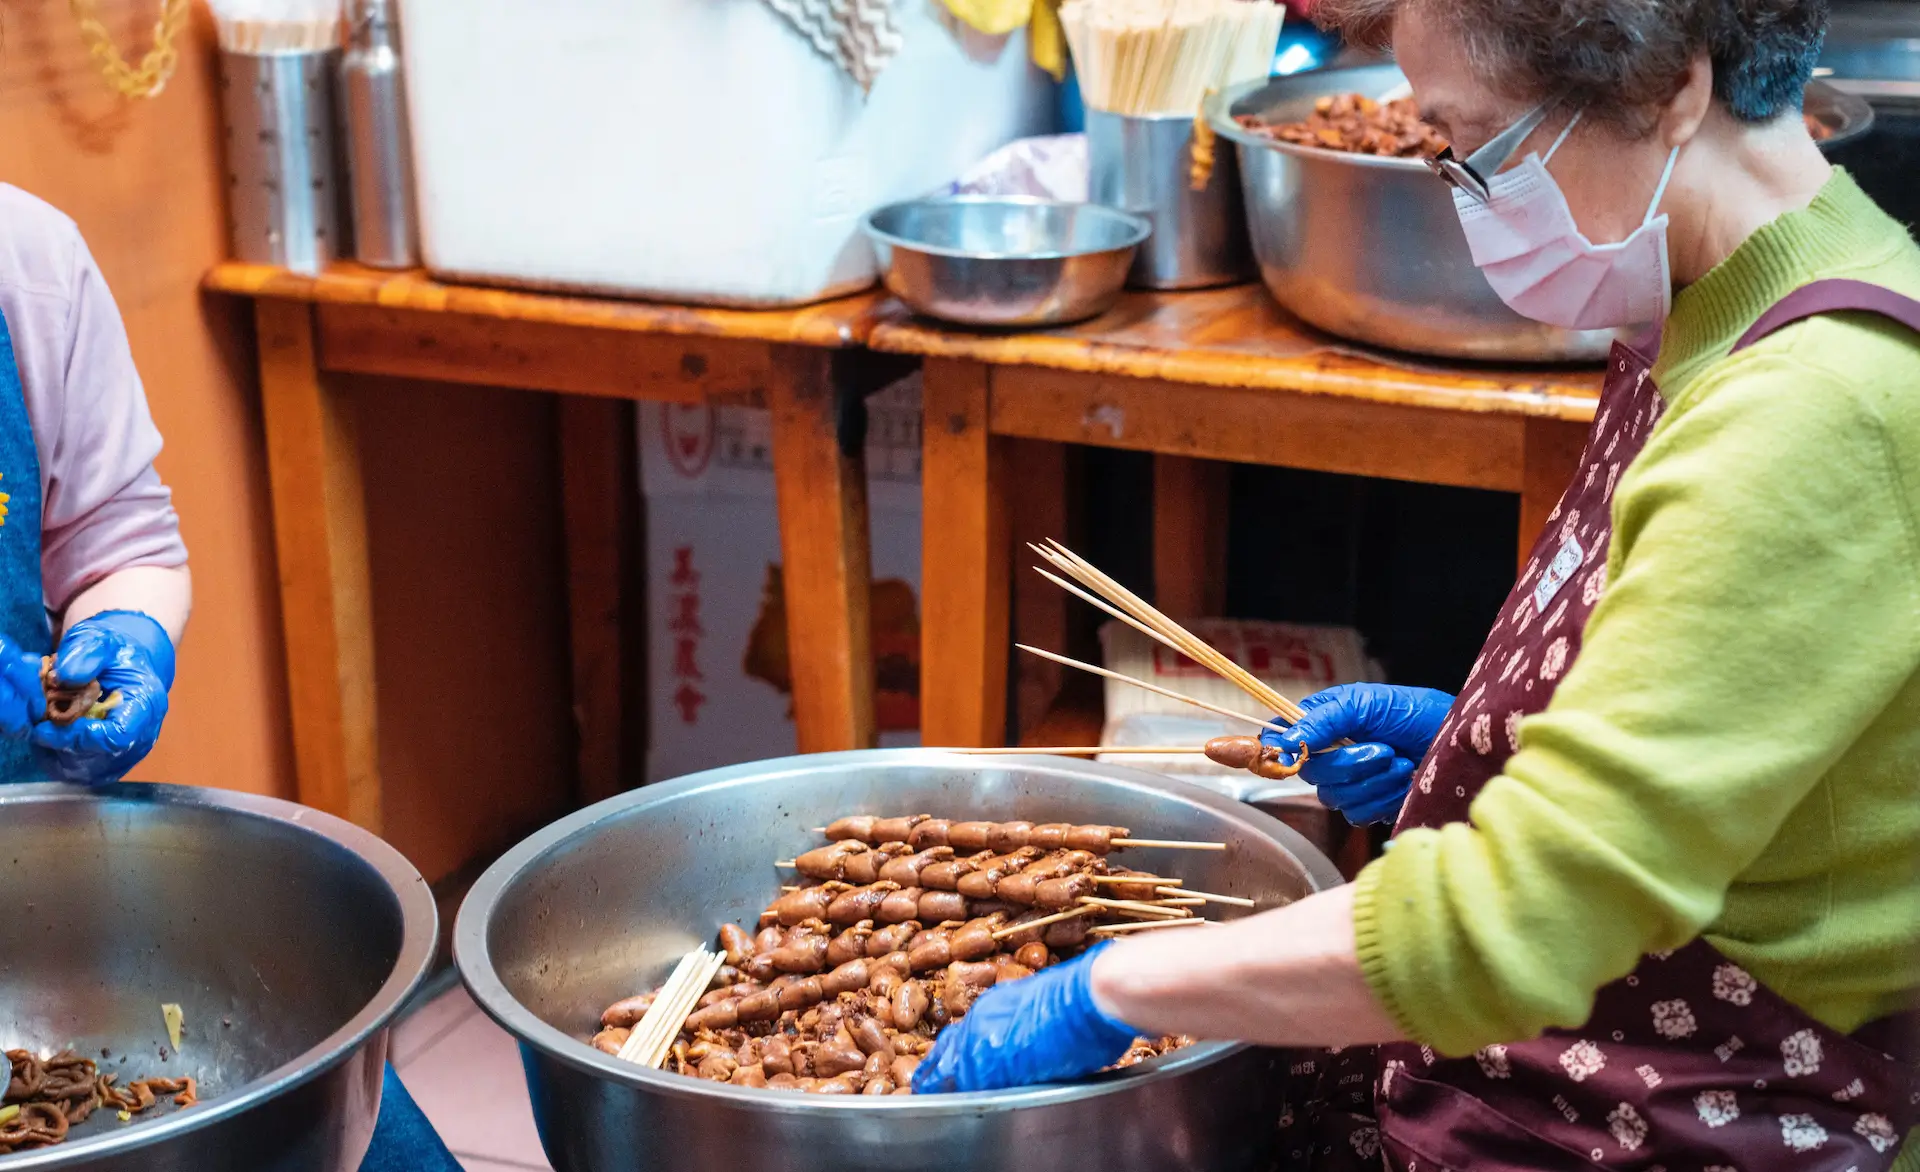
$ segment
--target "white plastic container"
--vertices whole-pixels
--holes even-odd
[[[988,39],[953,23],[933,0],[896,0],[904,46],[866,95],[760,0],[405,0],[403,38],[425,263],[446,277],[708,303],[759,306],[797,304],[858,290],[874,281],[876,265],[857,223],[867,209],[942,186],[1001,144],[1049,128],[1053,109],[1045,75],[1029,64],[1024,35]]]

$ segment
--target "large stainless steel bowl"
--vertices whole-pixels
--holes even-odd
[[[878,208],[865,219],[865,228],[874,245],[887,289],[916,312],[945,321],[985,327],[1028,327],[1069,323],[1093,317],[1109,308],[1119,296],[1139,245],[1152,233],[1148,220],[1113,208],[1021,197],[954,196],[914,200]]]
[[[1281,305],[1306,322],[1338,335],[1385,347],[1441,356],[1488,361],[1604,361],[1615,331],[1570,331],[1530,321],[1507,308],[1473,265],[1448,189],[1418,159],[1378,158],[1297,146],[1249,132],[1237,120],[1249,116],[1268,126],[1304,119],[1321,96],[1354,92],[1378,98],[1404,85],[1405,77],[1390,63],[1314,71],[1233,88],[1209,99],[1205,111],[1214,130],[1237,144],[1251,242],[1264,282]],[[1823,148],[1830,150],[1864,135],[1873,118],[1865,102],[1817,82],[1807,92],[1806,112],[1829,132]]]
[[[1216,132],[1237,143],[1252,245],[1265,284],[1283,307],[1310,324],[1341,336],[1385,347],[1434,355],[1488,361],[1603,361],[1614,336],[1612,331],[1575,332],[1533,322],[1508,309],[1474,266],[1447,189],[1419,160],[1363,156],[1295,146],[1246,131],[1236,119],[1249,115],[1268,125],[1305,119],[1320,96],[1354,92],[1379,97],[1405,82],[1395,65],[1376,65],[1316,71],[1230,89],[1208,100],[1207,115]]]
[[[0,1158],[7,1172],[355,1172],[366,1150],[378,1109],[389,1022],[429,967],[436,940],[436,907],[421,878],[399,854],[370,834],[315,811],[267,798],[172,786],[123,785],[94,790],[55,785],[0,786],[0,881],[9,913],[0,919],[0,1043],[43,1052],[71,1047],[122,1077],[195,1075],[204,1102],[186,1111],[163,1110],[126,1124],[100,1110],[62,1146]],[[160,1006],[180,1003],[186,1024],[179,1052],[172,1053]]]
[[[566,818],[516,847],[482,877],[460,912],[454,946],[460,970],[480,1006],[520,1040],[535,1113],[548,1157],[559,1172],[831,1172],[883,1167],[891,1172],[1081,1172],[1108,1167],[1140,1172],[1234,1172],[1261,1167],[1273,1139],[1281,1075],[1273,1052],[1241,1046],[1202,1045],[1090,1082],[990,1094],[839,1099],[732,1087],[636,1067],[584,1045],[604,1005],[662,981],[674,962],[729,921],[753,921],[781,879],[770,863],[820,841],[809,829],[851,812],[927,812],[1122,824],[1145,836],[1222,840],[1225,853],[1129,850],[1127,862],[1184,876],[1195,889],[1235,893],[1275,905],[1339,883],[1337,871],[1298,835],[1266,815],[1190,786],[1124,768],[1055,759],[974,758],[913,750],[819,755],[717,770],[634,791]]]

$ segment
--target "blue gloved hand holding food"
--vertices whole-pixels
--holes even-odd
[[[120,780],[152,750],[167,714],[169,690],[176,670],[173,642],[158,620],[134,611],[106,611],[81,620],[66,631],[43,678],[46,700],[44,718],[34,723],[31,734],[51,779],[96,784]],[[15,671],[10,660],[1,665],[10,682]]]
[[[1366,683],[1336,686],[1308,697],[1302,704],[1304,715],[1292,728],[1262,733],[1261,742],[1296,760],[1304,747],[1309,755],[1300,776],[1317,788],[1321,800],[1356,824],[1394,821],[1409,790],[1414,773],[1449,713],[1455,697],[1437,690]],[[1335,747],[1342,738],[1356,742],[1349,746]]]
[[[984,992],[960,1021],[944,1030],[913,1076],[915,1094],[974,1092],[1069,1080],[1099,1071],[1120,1059],[1141,1032],[1109,1016],[1095,1003],[1090,985],[1093,962],[1107,945],[1100,945],[1067,962]]]

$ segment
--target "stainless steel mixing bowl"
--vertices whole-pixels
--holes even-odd
[[[1141,217],[1107,207],[1019,197],[956,196],[920,199],[885,206],[870,213],[863,224],[874,245],[887,289],[916,312],[956,324],[995,327],[1028,327],[1080,321],[1105,311],[1118,298],[1139,245],[1151,233],[1151,225]]]
[[[1087,1082],[989,1094],[844,1099],[740,1088],[639,1068],[584,1045],[604,1005],[661,982],[676,960],[730,921],[751,923],[783,879],[771,863],[821,841],[810,829],[861,811],[1121,824],[1144,836],[1225,841],[1225,853],[1130,849],[1127,863],[1186,878],[1195,889],[1250,896],[1269,907],[1339,883],[1337,871],[1301,837],[1265,814],[1178,782],[1123,768],[1051,758],[982,758],[911,750],[821,754],[712,771],[630,792],[563,819],[513,849],[479,880],[459,914],[454,951],[463,977],[482,1008],[520,1040],[537,1122],[549,1159],[560,1172],[834,1172],[881,1168],[894,1172],[1080,1172],[1113,1167],[1135,1172],[1232,1172],[1260,1168],[1274,1137],[1281,1073],[1274,1051],[1206,1044]],[[1205,929],[1192,929],[1197,964],[1205,964]]]
[[[428,970],[437,937],[435,903],[418,873],[391,847],[338,819],[273,799],[185,787],[125,785],[94,790],[56,785],[0,786],[0,883],[9,913],[0,919],[0,1044],[45,1052],[71,1047],[127,1081],[146,1076],[195,1076],[203,1102],[187,1111],[164,1107],[123,1125],[111,1111],[98,1111],[62,1146],[0,1158],[4,1172],[355,1172],[365,1152],[378,1109],[389,1022]],[[160,1006],[180,1003],[186,1021],[180,1050],[172,1053]]]
[[[1406,81],[1395,65],[1378,64],[1315,71],[1237,87],[1209,98],[1205,112],[1215,131],[1237,144],[1251,242],[1264,282],[1280,304],[1299,318],[1328,332],[1380,346],[1448,357],[1495,361],[1604,361],[1614,331],[1569,331],[1530,321],[1507,308],[1473,265],[1448,189],[1418,159],[1380,158],[1295,146],[1246,130],[1237,119],[1248,116],[1267,126],[1305,119],[1318,98],[1333,94],[1387,95]],[[1828,129],[1827,150],[1858,138],[1871,124],[1873,114],[1863,101],[1816,82],[1808,91],[1805,111]]]
[[[1305,119],[1318,98],[1330,94],[1384,95],[1405,81],[1392,64],[1311,72],[1230,89],[1209,99],[1205,112],[1215,131],[1237,143],[1250,235],[1264,282],[1280,304],[1303,320],[1328,332],[1384,347],[1449,357],[1495,361],[1604,361],[1614,335],[1612,331],[1574,332],[1533,322],[1509,310],[1474,266],[1455,213],[1449,189],[1417,159],[1381,158],[1293,146],[1245,130],[1236,119],[1251,115],[1264,125]]]

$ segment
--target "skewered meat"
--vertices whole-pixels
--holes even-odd
[[[923,892],[919,887],[906,887],[891,892],[878,905],[874,918],[883,923],[901,923],[919,918],[919,899]]]
[[[909,834],[908,843],[913,850],[919,851],[938,846],[947,846],[951,849],[948,839],[949,829],[952,824],[948,819],[930,818],[916,825]]]
[[[601,1016],[601,1025],[610,1028],[630,1028],[637,1024],[651,1006],[655,996],[650,992],[621,1000],[608,1007]]]
[[[795,867],[803,877],[819,881],[846,879],[845,871],[850,856],[868,853],[871,849],[866,843],[849,838],[798,855],[795,860]]]
[[[926,867],[931,864],[952,859],[955,853],[951,847],[941,845],[924,849],[912,854],[890,860],[880,870],[880,879],[898,884],[903,887],[918,886],[920,873]]]
[[[781,926],[793,927],[807,920],[825,920],[829,907],[840,894],[851,889],[851,885],[842,882],[830,881],[814,886],[804,887],[781,896],[767,910],[767,914],[773,916]]]
[[[905,949],[912,937],[922,929],[921,923],[913,919],[877,928],[868,940],[867,953],[870,957],[882,956]]]
[[[869,885],[848,889],[835,896],[825,911],[824,918],[833,924],[850,925],[875,918],[887,897],[902,889],[899,883],[882,880]]]
[[[1098,888],[1091,873],[1080,872],[1060,877],[1043,880],[1034,887],[1035,905],[1044,910],[1058,910],[1074,907],[1081,899],[1095,895]]]
[[[837,966],[855,958],[868,956],[869,944],[875,933],[875,925],[871,919],[861,920],[834,937],[829,946],[827,960],[828,966]]]
[[[731,924],[719,934],[727,965],[702,994],[668,1050],[667,1070],[731,1085],[831,1094],[910,1095],[912,1073],[940,1030],[969,1012],[980,993],[999,983],[1022,980],[1085,944],[1088,927],[1128,913],[1082,899],[1097,892],[1121,899],[1153,900],[1165,879],[1109,867],[1100,853],[1128,832],[1116,827],[1024,822],[964,822],[914,815],[901,818],[862,817],[837,821],[830,845],[798,855],[794,863],[807,885],[786,890],[762,915],[755,935]],[[609,1006],[593,1045],[616,1054],[657,995],[643,994]],[[1137,1045],[1127,1061],[1166,1051],[1177,1039]],[[1055,908],[1072,908],[1071,917],[1044,924]],[[1122,879],[1102,891],[1095,879]],[[993,938],[1010,924],[1021,930]]]
[[[956,889],[962,894],[977,899],[995,898],[998,885],[1002,879],[1021,870],[1039,859],[1042,853],[1037,848],[1025,847],[1015,851],[995,856],[984,861],[971,873],[961,876]]]
[[[753,939],[741,928],[737,925],[729,923],[722,926],[719,936],[721,946],[726,956],[727,965],[737,967],[745,963],[754,953]]]
[[[1265,745],[1258,738],[1249,736],[1224,736],[1210,739],[1204,747],[1205,755],[1213,762],[1232,769],[1245,769],[1267,780],[1283,780],[1298,774],[1305,765],[1308,755],[1304,749],[1291,757],[1277,746]]]
[[[918,814],[909,818],[880,818],[861,816],[840,819],[827,828],[827,837],[834,841],[858,840],[873,845],[907,842],[916,852],[943,845],[957,852],[976,852],[989,848],[1002,855],[1029,845],[1043,850],[1076,849],[1102,854],[1109,852],[1114,840],[1128,837],[1127,828],[1106,825],[1036,824],[1018,820],[1001,823],[978,821],[952,822]]]

